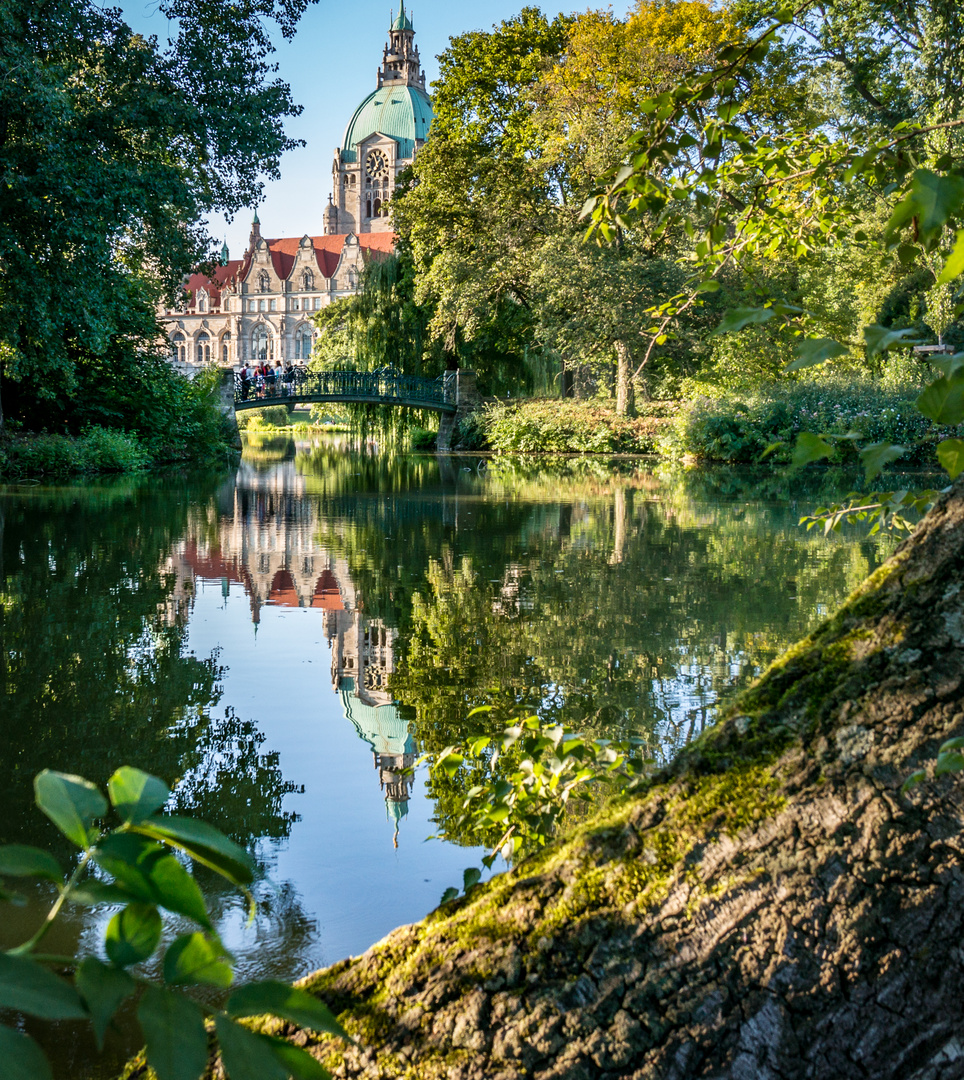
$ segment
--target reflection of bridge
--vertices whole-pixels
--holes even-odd
[[[236,411],[262,407],[266,405],[329,402],[389,405],[431,410],[440,413],[454,415],[458,407],[456,384],[441,378],[432,380],[390,371],[376,371],[370,372],[337,370],[313,373],[297,371],[289,382],[281,374],[276,380],[268,379],[260,388],[252,382],[246,385],[239,375],[235,375],[234,406]]]

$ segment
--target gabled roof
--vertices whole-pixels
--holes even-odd
[[[193,308],[196,295],[201,288],[208,293],[213,308],[221,305],[221,291],[227,285],[235,285],[246,278],[251,268],[251,260],[249,256],[242,260],[230,260],[226,265],[217,267],[211,277],[198,273],[190,276],[184,287],[191,299],[188,306]],[[349,234],[335,234],[310,237],[317,267],[325,279],[330,279],[335,273]],[[288,280],[293,273],[296,257],[301,245],[301,236],[266,240],[274,269],[281,281]],[[394,251],[394,235],[390,233],[363,233],[355,236],[365,258],[384,258]]]

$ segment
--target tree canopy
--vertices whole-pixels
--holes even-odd
[[[298,112],[286,84],[274,78],[269,31],[272,22],[288,37],[308,0],[243,0],[241,4],[215,5],[169,0],[159,6],[171,26],[171,38],[165,42],[135,34],[116,11],[83,0],[0,0],[0,380],[21,385],[20,397],[50,403],[56,418],[75,395],[86,369],[111,352],[130,355],[151,345],[158,335],[154,307],[162,297],[173,297],[185,273],[209,260],[213,249],[203,221],[214,210],[230,214],[258,200],[264,175],[276,176],[280,154],[294,144],[284,133],[283,119]]]

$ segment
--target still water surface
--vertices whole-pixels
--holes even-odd
[[[894,542],[855,535],[827,540],[796,525],[819,493],[733,472],[662,474],[641,460],[542,463],[389,456],[282,439],[249,446],[239,469],[225,475],[134,479],[65,488],[0,488],[0,732],[6,781],[0,788],[0,841],[52,845],[66,861],[70,855],[32,804],[31,780],[44,766],[79,773],[102,784],[118,764],[135,764],[176,783],[176,810],[208,819],[253,850],[266,875],[258,888],[259,916],[249,928],[240,899],[208,881],[220,927],[245,976],[293,978],[366,948],[394,927],[423,917],[482,851],[426,838],[460,809],[458,785],[399,778],[420,751],[441,749],[483,726],[497,731],[522,709],[591,733],[641,735],[663,760],[714,720],[716,704],[812,627],[888,554]],[[63,1029],[51,1044],[60,1077],[108,1075],[132,1048],[122,1029],[100,1067],[85,1036]],[[110,913],[74,912],[51,949],[94,946]],[[43,896],[22,909],[4,909],[0,942],[13,945],[37,926]],[[466,714],[482,704],[494,710],[467,723]]]

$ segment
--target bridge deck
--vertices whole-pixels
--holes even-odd
[[[453,415],[457,409],[454,393],[444,386],[442,379],[433,380],[391,372],[328,371],[317,373],[296,372],[293,380],[266,380],[263,386],[251,381],[246,387],[239,375],[235,377],[234,407],[238,411],[264,407],[268,405],[325,402],[375,404],[424,409]]]

